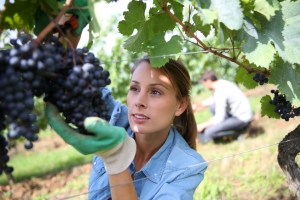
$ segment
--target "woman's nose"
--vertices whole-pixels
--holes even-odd
[[[145,93],[144,95],[141,91],[137,96],[137,98],[135,102],[135,106],[136,106],[140,108],[145,108],[146,106],[146,102]]]

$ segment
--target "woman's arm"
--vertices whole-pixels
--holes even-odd
[[[129,170],[130,169],[126,169],[126,170],[118,174],[109,175],[109,179],[111,190],[112,200],[137,200],[138,198],[136,194],[136,193]]]

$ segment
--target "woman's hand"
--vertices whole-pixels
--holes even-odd
[[[135,155],[136,149],[136,145],[134,140],[128,136],[124,128],[112,126],[105,121],[97,117],[87,117],[84,122],[84,125],[87,131],[94,135],[84,135],[79,133],[68,125],[61,116],[57,108],[51,103],[46,104],[45,114],[49,124],[63,139],[67,143],[71,145],[81,153],[84,154],[90,154],[94,153],[101,157],[106,167],[107,172],[110,174],[115,174],[119,173],[123,171],[129,166],[133,159]]]

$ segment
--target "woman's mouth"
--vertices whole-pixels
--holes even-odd
[[[142,115],[138,115],[136,114],[133,116],[139,119],[146,119],[148,118]]]
[[[133,114],[132,117],[133,115],[133,120],[137,122],[143,122],[149,120],[149,118],[144,115],[138,114]]]

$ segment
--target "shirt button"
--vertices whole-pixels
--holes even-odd
[[[96,162],[92,163],[95,165],[98,163]]]

